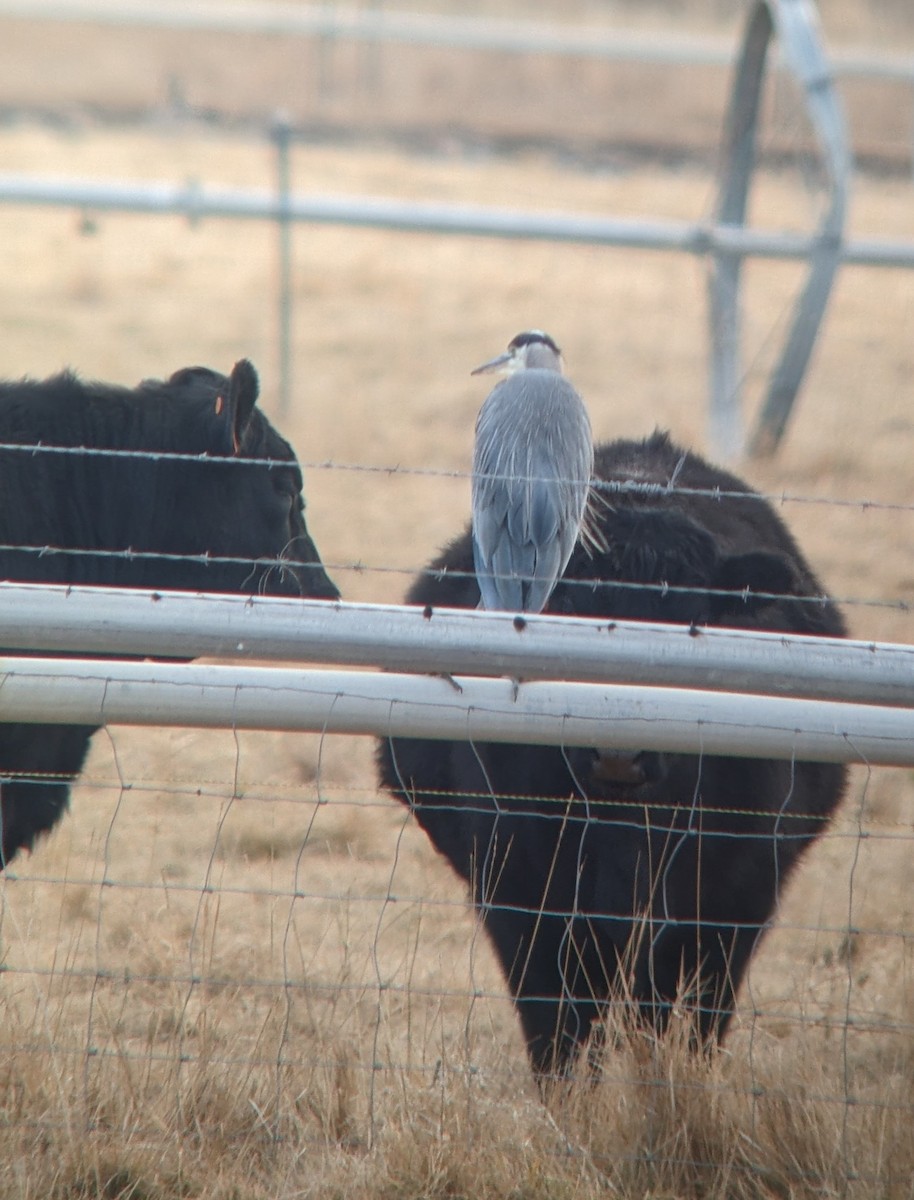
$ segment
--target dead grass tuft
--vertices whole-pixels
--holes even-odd
[[[486,1067],[471,1066],[458,1049],[429,1074],[368,1063],[337,1040],[314,1039],[294,1047],[298,1065],[282,1062],[266,1032],[256,1055],[239,1041],[214,1053],[205,1044],[188,1058],[188,1043],[174,1031],[161,1055],[136,1062],[127,1048],[101,1058],[48,1051],[43,1065],[10,1045],[18,1030],[6,1028],[0,1095],[0,1156],[17,1167],[0,1184],[0,1195],[57,1200],[184,1200],[188,1197],[344,1196],[364,1200],[590,1200],[600,1197],[741,1200],[781,1197],[907,1197],[914,1164],[908,1119],[914,1045],[885,1050],[882,1070],[863,1085],[847,1078],[843,1054],[824,1054],[821,1036],[787,1046],[758,1032],[751,1054],[724,1051],[707,1056],[692,1054],[684,1026],[661,1041],[618,1024],[597,1074],[557,1088],[543,1104],[529,1087],[518,1088],[509,1062],[489,1055]]]

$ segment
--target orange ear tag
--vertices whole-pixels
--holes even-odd
[[[224,398],[220,393],[216,398],[214,406],[214,411],[217,416],[221,416],[224,406]],[[233,429],[233,452],[237,455],[240,450],[240,442],[238,438],[237,431]]]

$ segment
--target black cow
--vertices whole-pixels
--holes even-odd
[[[336,598],[339,592],[327,576],[304,522],[301,473],[293,452],[257,407],[258,382],[253,365],[242,359],[228,377],[199,366],[178,371],[166,381],[144,381],[137,389],[83,382],[69,372],[44,381],[0,382],[0,580]],[[94,727],[0,724],[0,819],[2,823],[2,866],[56,823],[67,805],[70,783],[81,771]],[[83,448],[89,452],[23,451],[17,446]],[[108,455],[94,451],[142,452]]]
[[[694,1015],[696,1039],[712,1044],[727,1029],[739,983],[777,904],[780,887],[805,849],[822,832],[842,793],[846,771],[839,765],[678,754],[616,754],[594,750],[397,738],[379,744],[381,782],[410,807],[436,847],[468,883],[503,968],[520,1017],[534,1071],[540,1075],[567,1070],[609,1000],[625,996],[646,1025],[662,1032],[676,1002]],[[775,511],[739,479],[680,449],[659,432],[643,442],[616,441],[597,448],[595,476],[607,482],[596,518],[606,547],[590,556],[579,544],[546,609],[552,613],[844,636],[845,626]],[[413,583],[409,603],[474,608],[479,598],[468,530]]]

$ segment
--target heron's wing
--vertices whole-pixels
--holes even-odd
[[[498,480],[480,480],[484,487],[477,489],[474,485],[473,524],[473,542],[474,562],[484,609],[521,611],[523,607],[523,596],[520,577],[522,564],[517,557],[508,534],[508,518],[509,492]]]
[[[567,516],[561,483],[554,478],[555,467],[548,454],[537,448],[529,457],[526,480],[517,480],[513,498],[514,504],[508,515],[509,539],[513,548],[513,558],[523,582],[523,609],[530,612],[542,611],[568,559],[576,537],[576,529],[567,530]],[[566,553],[569,531],[572,544]]]
[[[536,612],[541,611],[573,548],[577,530],[563,531],[561,509],[554,480],[548,478],[548,463],[535,455],[517,476],[496,476],[479,473],[474,476],[473,531],[474,558],[484,608]]]
[[[474,525],[474,559],[483,607],[490,610],[501,610],[519,612],[525,609],[524,582],[523,577],[531,572],[519,560],[516,551],[505,536],[498,536],[488,547],[484,547],[480,538],[476,534]]]
[[[538,612],[543,609],[573,550],[584,513],[593,454],[589,425],[581,400],[559,375],[536,372],[537,391],[530,391],[531,373],[524,372],[501,383],[486,400],[477,421],[473,468],[473,530],[474,558],[484,607]],[[580,427],[570,444],[560,443],[565,422],[557,429],[552,402],[580,406]]]

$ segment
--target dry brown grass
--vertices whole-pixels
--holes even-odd
[[[586,1200],[602,1196],[756,1200],[760,1197],[909,1197],[914,1155],[910,1131],[911,1056],[887,1054],[876,1077],[850,1086],[842,1056],[817,1037],[786,1047],[760,1039],[751,1057],[730,1050],[707,1062],[694,1057],[674,1034],[663,1043],[626,1035],[599,1080],[562,1089],[541,1103],[506,1058],[485,1050],[440,1057],[434,1072],[364,1065],[338,1037],[297,1031],[295,1063],[277,1066],[277,1048],[286,1040],[284,1013],[277,1011],[259,1027],[253,1048],[227,1005],[189,1028],[150,1031],[145,1055],[130,1056],[126,1047],[102,1059],[8,1048],[0,1071],[0,1109],[8,1169],[0,1194],[38,1199],[228,1197],[320,1196],[375,1200],[451,1200],[455,1197],[521,1200]],[[869,1053],[886,1047],[874,1037]]]
[[[708,1062],[687,1056],[675,1035],[663,1046],[623,1036],[600,1080],[540,1104],[498,969],[457,884],[398,806],[376,793],[369,745],[352,739],[113,729],[98,736],[68,819],[0,885],[1,952],[0,1199],[258,1200],[262,1197],[455,1198],[727,1197],[910,1196],[912,1049],[910,835],[912,772],[857,770],[844,812],[798,873],[752,970],[726,1050]],[[658,424],[701,449],[705,430],[704,266],[673,256],[326,229],[295,231],[295,407],[281,423],[306,463],[309,525],[347,598],[398,600],[411,573],[463,524],[470,492],[465,477],[328,470],[324,462],[465,473],[480,391],[467,370],[523,326],[544,326],[558,337],[601,437],[640,435]],[[222,367],[247,354],[261,367],[268,411],[275,406],[274,236],[258,225],[107,216],[84,226],[74,214],[2,209],[4,375],[47,374],[69,363],[86,375],[130,382],[196,361]],[[892,606],[911,597],[914,517],[911,491],[914,280],[908,274],[858,270],[842,275],[797,417],[779,458],[743,471],[767,492],[877,505],[784,502],[784,514],[831,590],[843,598],[856,635],[912,641],[910,614]],[[572,171],[543,156],[472,160],[300,146],[293,156],[297,188],[687,219],[706,214],[714,189],[700,170]],[[3,168],[105,178],[200,178],[211,183],[268,186],[273,166],[263,145],[186,130],[52,133],[25,126],[0,131]],[[766,378],[798,272],[761,263],[748,270],[747,352],[750,411]],[[854,233],[911,238],[911,190],[907,182],[860,180],[853,215]],[[795,228],[810,223],[815,201],[794,177],[764,180],[754,198],[758,223]]]

